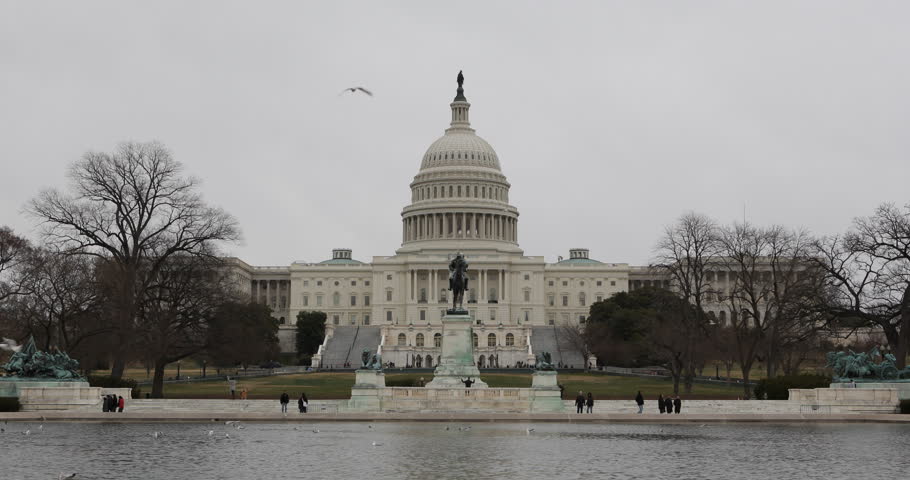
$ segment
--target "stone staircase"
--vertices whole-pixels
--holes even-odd
[[[563,339],[560,339],[557,326],[532,326],[531,345],[532,353],[536,355],[542,352],[550,352],[554,364],[561,364],[575,368],[584,368],[585,361],[581,353]]]
[[[368,349],[375,353],[381,340],[380,327],[376,326],[335,326],[333,335],[328,341],[324,350],[321,362],[321,367],[332,368],[341,368],[345,363],[349,363],[353,369],[359,367],[361,360],[360,355],[363,349]]]

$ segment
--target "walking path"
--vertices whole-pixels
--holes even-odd
[[[586,423],[684,424],[749,423],[892,423],[910,425],[910,415],[886,414],[680,414],[669,415],[651,414],[539,414],[473,413],[347,413],[343,414],[325,413],[313,413],[301,414],[294,412],[283,416],[276,407],[276,413],[224,412],[133,412],[115,413],[72,411],[21,412],[0,413],[0,420],[14,422],[81,422],[104,423],[200,423],[236,421],[274,423],[287,422],[512,422]]]

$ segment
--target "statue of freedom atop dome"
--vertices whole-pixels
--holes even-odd
[[[463,302],[464,292],[468,290],[468,278],[467,274],[468,264],[460,251],[449,264],[449,270],[450,274],[449,281],[449,288],[452,292],[453,302],[453,308],[449,311],[454,312],[463,311]]]

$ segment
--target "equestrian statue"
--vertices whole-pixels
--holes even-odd
[[[452,291],[453,302],[453,306],[449,313],[464,312],[463,304],[464,294],[468,289],[468,279],[467,272],[468,264],[463,255],[459,251],[449,265],[449,290]]]

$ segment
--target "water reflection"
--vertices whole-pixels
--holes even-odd
[[[4,479],[56,478],[59,472],[78,472],[78,478],[214,479],[345,478],[413,478],[417,479],[506,478],[733,478],[756,479],[801,477],[830,479],[867,477],[904,478],[904,472],[897,461],[910,447],[910,427],[897,425],[631,425],[537,424],[374,423],[370,429],[366,423],[277,424],[245,424],[242,431],[225,424],[49,424],[39,431],[37,425],[9,424],[0,436],[4,448],[0,460],[0,471]],[[163,433],[157,440],[152,434],[156,430]]]

